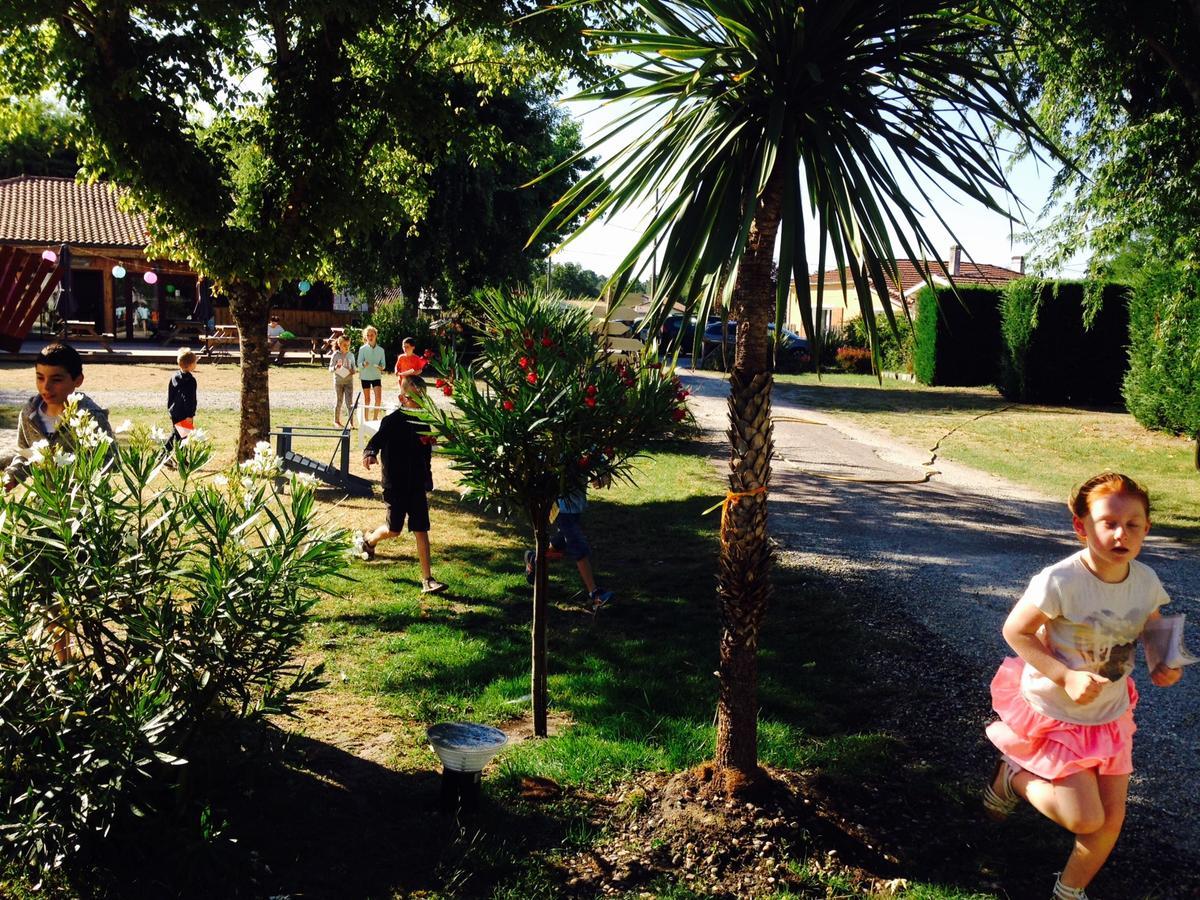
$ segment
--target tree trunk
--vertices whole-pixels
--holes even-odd
[[[547,709],[548,705],[546,629],[548,586],[548,562],[546,552],[549,546],[549,517],[547,511],[539,511],[534,515],[535,529],[535,574],[533,594],[533,610],[531,632],[532,657],[531,662],[531,693],[534,736],[546,737],[548,733],[547,724]]]
[[[771,271],[782,202],[782,174],[777,167],[759,201],[746,252],[741,262],[733,296],[733,311],[738,321],[735,359],[731,373],[730,414],[730,496],[723,511],[718,578],[718,594],[721,622],[715,789],[730,793],[757,780],[757,652],[759,632],[770,598],[769,572],[773,554],[767,538],[767,489],[773,450],[770,410],[771,375],[768,365],[767,323],[773,318],[774,300]]]
[[[267,335],[269,308],[269,297],[265,292],[243,285],[232,287],[230,294],[231,313],[238,328],[241,363],[241,412],[237,456],[240,461],[252,457],[256,443],[269,440],[270,414],[268,389],[270,353]]]

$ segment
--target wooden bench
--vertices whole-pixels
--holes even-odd
[[[60,330],[63,340],[69,343],[84,341],[98,341],[106,351],[112,352],[112,343],[115,339],[115,334],[98,331],[95,322],[88,320],[65,320]]]

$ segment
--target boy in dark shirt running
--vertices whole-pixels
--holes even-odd
[[[381,463],[383,495],[388,508],[387,521],[368,534],[358,533],[364,559],[373,559],[379,542],[400,535],[406,518],[416,543],[422,574],[422,593],[439,593],[448,587],[432,576],[428,531],[430,526],[427,493],[432,487],[431,458],[433,440],[423,423],[408,411],[419,406],[418,398],[426,393],[425,383],[419,376],[411,375],[401,379],[400,408],[385,416],[364,450],[363,465],[369,470],[378,458]]]
[[[165,446],[166,454],[172,454],[176,443],[182,439],[184,433],[188,433],[192,430],[197,404],[197,384],[193,374],[198,362],[196,354],[188,348],[181,348],[177,354],[178,372],[173,375],[168,387],[167,407],[172,423],[172,429]]]

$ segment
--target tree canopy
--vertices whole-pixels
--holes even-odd
[[[1063,261],[1079,250],[1092,250],[1100,259],[1118,254],[1125,242],[1136,237],[1149,242],[1157,253],[1171,258],[1200,262],[1200,107],[1200,0],[1040,0],[1021,3],[1020,52],[1014,64],[1020,83],[1020,104],[1029,108],[1046,131],[1057,140],[1072,165],[1065,165],[1055,179],[1052,203],[1062,204],[1046,232],[1053,242],[1052,262]]]
[[[73,136],[76,126],[71,115],[39,97],[25,98],[10,97],[0,101],[0,178],[27,175],[62,177],[75,177],[80,167]]]
[[[168,0],[135,7],[92,0],[48,0],[0,7],[0,89],[27,96],[52,87],[79,116],[81,153],[88,173],[122,183],[148,218],[151,255],[186,261],[228,297],[242,338],[243,405],[239,455],[247,457],[268,432],[266,319],[269,296],[287,281],[317,277],[338,281],[334,246],[354,246],[374,229],[399,231],[422,219],[429,208],[431,173],[453,152],[489,158],[496,132],[480,117],[491,99],[525,84],[547,91],[565,67],[588,67],[578,28],[597,12],[581,11],[514,21],[534,5],[451,0],[436,5],[398,0],[362,4],[333,0],[266,0],[255,5],[216,0]]]

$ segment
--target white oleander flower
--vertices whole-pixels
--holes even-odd
[[[30,465],[39,465],[44,462],[46,455],[49,451],[49,440],[42,439],[36,442],[29,448],[27,458]]]
[[[56,466],[63,467],[68,466],[75,462],[77,456],[73,453],[62,451],[54,453],[53,461]]]
[[[162,442],[167,440],[168,436],[167,432],[160,427],[156,426],[151,428],[150,435],[151,440]]]
[[[185,440],[194,443],[204,443],[209,440],[209,436],[207,432],[199,428],[195,428]]]
[[[133,427],[132,422],[128,419],[126,419],[114,428],[114,432],[120,434],[129,431]]]
[[[224,488],[228,486],[229,482],[228,477],[223,474],[217,474],[212,477],[211,481],[217,488]]]
[[[68,405],[78,405],[85,399],[85,395],[81,392],[75,391],[69,394],[66,401]]]
[[[319,483],[319,479],[308,473],[298,473],[293,477],[293,481],[301,485],[308,487],[316,487]]]
[[[253,488],[254,482],[252,478],[248,476],[244,476],[240,479],[241,485],[245,488]]]

